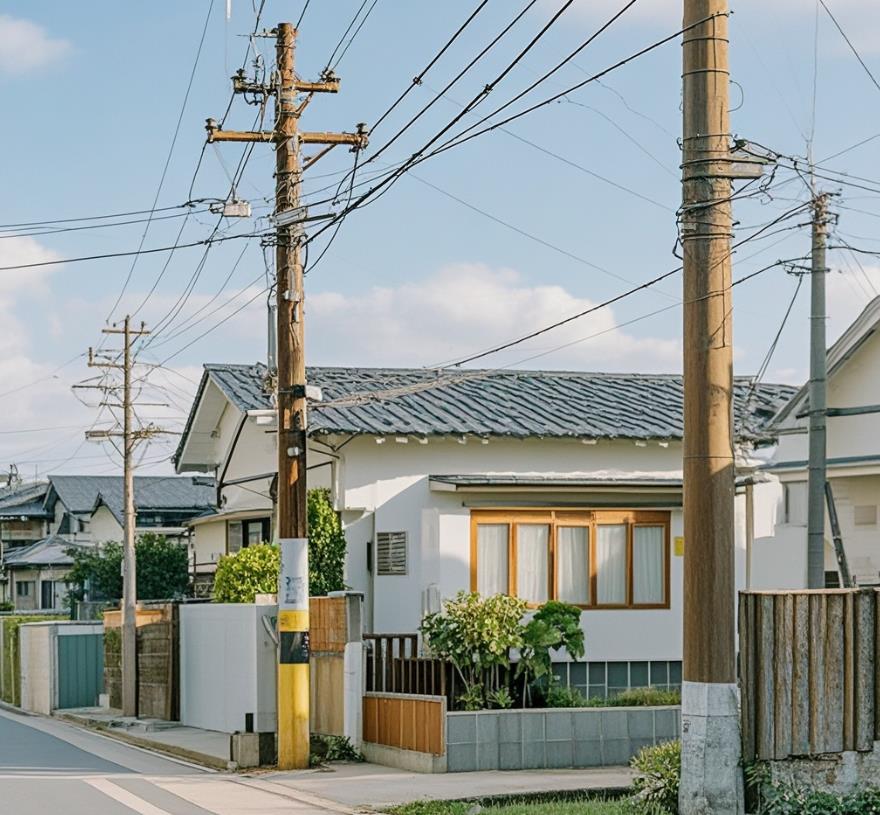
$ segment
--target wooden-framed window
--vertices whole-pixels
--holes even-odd
[[[555,598],[587,609],[668,608],[670,591],[670,513],[665,511],[621,510],[578,511],[574,510],[480,510],[471,512],[471,590],[485,595],[508,594],[524,599],[533,607]]]

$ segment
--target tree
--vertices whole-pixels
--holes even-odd
[[[220,557],[215,575],[214,584],[213,601],[219,603],[253,603],[257,594],[276,594],[280,569],[280,551],[278,546],[266,543],[246,547],[238,552]]]
[[[308,492],[309,566],[310,596],[319,596],[344,589],[344,564],[346,549],[346,541],[339,516],[332,506],[329,489],[313,489]]]
[[[169,599],[178,598],[186,594],[189,582],[187,546],[169,540],[163,535],[145,533],[136,540],[135,550],[137,577],[137,596],[139,600]],[[75,563],[67,578],[72,587],[68,594],[69,600],[80,600],[84,598],[87,586],[91,599],[119,600],[122,595],[122,571],[123,547],[119,542],[109,541],[94,547],[71,547],[68,551]]]

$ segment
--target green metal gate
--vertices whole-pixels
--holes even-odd
[[[58,652],[58,705],[59,709],[96,706],[103,686],[103,634],[76,634],[57,636]]]

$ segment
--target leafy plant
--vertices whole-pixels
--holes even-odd
[[[551,685],[545,692],[544,697],[546,706],[552,708],[578,708],[590,706],[589,701],[577,688],[568,686],[558,685]]]
[[[346,541],[339,516],[332,506],[329,489],[313,489],[308,492],[309,577],[311,597],[324,595],[345,589],[343,577],[346,548]]]
[[[673,690],[667,690],[651,687],[633,688],[621,692],[607,702],[612,706],[675,706],[681,704],[681,695],[679,691]]]
[[[546,685],[547,689],[554,685],[554,677],[552,671],[551,649],[565,648],[570,656],[576,660],[582,658],[585,652],[583,630],[580,626],[580,609],[575,606],[557,601],[551,601],[542,606],[526,625],[523,634],[523,645],[520,651],[520,660],[517,666],[517,676],[525,676],[526,688],[523,698],[524,704],[530,696],[529,684]]]
[[[163,535],[145,533],[137,539],[135,546],[137,597],[142,600],[169,599],[185,596],[189,581],[187,546],[169,540]],[[94,547],[71,547],[67,552],[75,561],[67,579],[71,586],[67,596],[67,604],[84,599],[87,590],[91,599],[118,600],[122,595],[122,580],[121,569],[123,557],[123,548],[121,542],[109,541]]]
[[[10,612],[14,611],[15,607],[13,602],[9,601],[2,601],[0,604],[0,612]]]
[[[485,703],[485,685],[487,673],[509,667],[510,649],[523,647],[523,627],[521,622],[526,606],[523,600],[503,595],[484,597],[477,593],[460,592],[454,599],[445,601],[442,611],[425,617],[420,628],[428,649],[437,657],[452,663],[465,686],[464,692],[459,698],[474,706],[467,709],[481,709]]]
[[[332,735],[312,734],[310,741],[310,764],[317,764],[338,761],[364,762],[365,758],[351,743],[348,737]]]
[[[486,694],[486,702],[490,708],[504,709],[508,709],[512,708],[514,701],[512,695],[507,687],[500,687],[491,691]]]
[[[841,795],[820,790],[798,788],[788,785],[777,784],[765,788],[761,811],[764,815],[870,815],[880,812],[880,788],[869,787],[847,795]]]
[[[672,815],[678,811],[678,800],[681,766],[681,744],[678,739],[642,749],[631,761],[631,766],[642,774],[634,780],[635,801],[649,805],[653,805]]]
[[[253,603],[257,594],[272,594],[277,592],[280,567],[280,551],[278,546],[266,543],[247,547],[236,553],[220,557],[215,574],[213,601],[217,603]]]

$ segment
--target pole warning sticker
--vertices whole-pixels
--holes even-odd
[[[309,589],[308,574],[308,540],[304,538],[280,539],[281,553],[281,566],[278,590],[279,610],[308,610]]]

